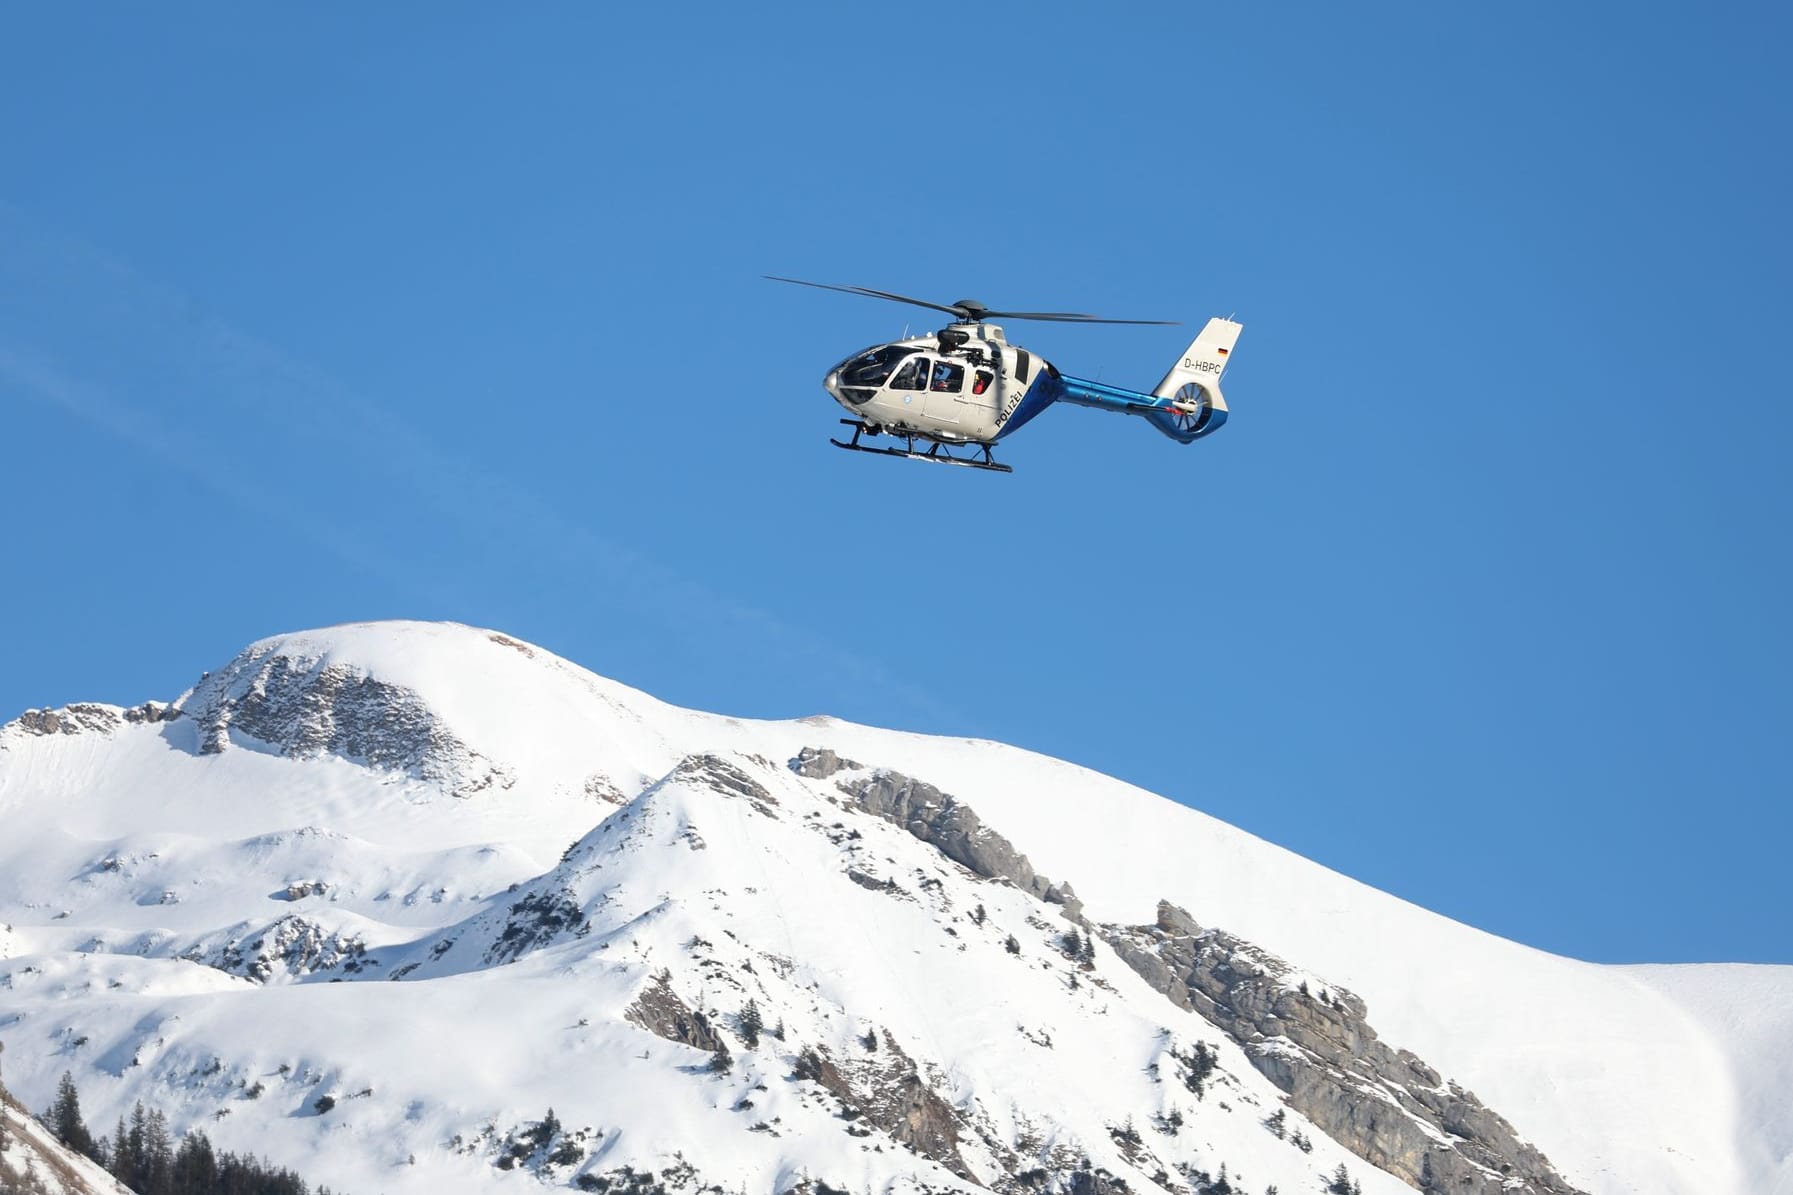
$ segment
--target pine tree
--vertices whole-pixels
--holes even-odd
[[[196,1129],[186,1134],[182,1139],[174,1157],[172,1178],[175,1189],[181,1192],[209,1193],[217,1186],[219,1174],[216,1156],[210,1143],[203,1131]]]
[[[109,1172],[122,1183],[129,1184],[134,1164],[134,1157],[125,1119],[121,1114],[114,1134],[108,1163]]]
[[[150,1112],[146,1122],[144,1151],[147,1170],[143,1184],[138,1189],[141,1195],[170,1195],[173,1190],[172,1182],[174,1150],[164,1113],[159,1108]]]
[[[139,1100],[133,1107],[127,1136],[129,1165],[127,1170],[119,1176],[126,1185],[139,1192],[147,1191],[150,1174],[150,1161],[147,1149],[147,1111]]]
[[[96,1144],[84,1123],[80,1108],[78,1091],[70,1073],[66,1071],[60,1081],[55,1100],[48,1117],[51,1129],[62,1144],[91,1158],[97,1158]]]
[[[749,998],[739,1017],[739,1026],[742,1038],[749,1049],[757,1049],[761,1032],[764,1026],[761,1014],[755,1001]]]

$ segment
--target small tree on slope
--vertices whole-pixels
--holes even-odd
[[[66,1071],[60,1080],[56,1096],[48,1117],[50,1129],[64,1146],[97,1160],[95,1141],[84,1123],[80,1108],[78,1091],[70,1073]]]

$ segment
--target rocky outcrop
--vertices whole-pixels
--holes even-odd
[[[672,988],[669,974],[662,972],[653,978],[624,1013],[626,1020],[664,1039],[686,1045],[715,1055],[728,1056],[728,1047],[716,1028],[702,1012],[691,1009]]]
[[[14,730],[20,734],[38,736],[90,733],[110,733],[125,725],[148,724],[170,721],[181,716],[180,710],[161,702],[146,702],[140,705],[126,708],[97,703],[77,703],[57,709],[35,709],[26,711],[1,730]],[[4,749],[5,737],[0,733],[0,749]]]
[[[776,799],[766,788],[735,764],[714,754],[686,756],[667,777],[667,782],[682,782],[711,789],[725,796],[746,800],[758,813],[775,818]]]
[[[416,692],[373,678],[350,667],[281,654],[270,649],[262,655],[245,654],[220,673],[208,676],[183,700],[182,711],[198,723],[201,753],[216,754],[228,749],[232,733],[244,734],[294,759],[330,754],[373,769],[403,774],[438,785],[458,798],[512,786],[515,777],[461,740]]]
[[[1520,1140],[1510,1124],[1410,1052],[1383,1043],[1368,1022],[1364,1002],[1352,993],[1307,979],[1282,960],[1233,935],[1200,926],[1187,912],[1161,901],[1154,925],[1133,927],[1099,926],[1096,931],[1134,970],[1171,1001],[1206,1018],[1239,1043],[1254,1066],[1287,1094],[1289,1106],[1362,1158],[1425,1191],[1469,1195],[1571,1195],[1576,1191],[1560,1178],[1539,1151]]]
[[[564,890],[548,890],[530,893],[513,903],[506,912],[505,922],[485,956],[486,963],[498,965],[512,962],[553,942],[564,935],[582,937],[590,932],[590,922],[571,893]]]
[[[594,773],[585,780],[583,788],[585,795],[593,799],[620,806],[627,803],[627,797],[608,776]]]
[[[901,827],[982,878],[1006,880],[1043,901],[1065,906],[1066,915],[1075,918],[1082,907],[1069,884],[1056,884],[1034,870],[1030,862],[1005,837],[985,826],[975,810],[934,786],[899,773],[881,769],[836,783],[836,787],[861,810]],[[826,778],[843,771],[864,771],[860,765],[837,757],[833,752],[809,748],[789,763],[793,771],[811,778]]]
[[[367,958],[367,944],[359,937],[330,931],[306,918],[289,914],[254,932],[238,932],[216,947],[195,946],[184,955],[190,960],[264,984],[283,978],[297,979],[324,972],[354,975],[377,964]]]
[[[813,1081],[841,1101],[843,1117],[864,1123],[889,1135],[893,1140],[938,1163],[961,1178],[972,1178],[959,1150],[960,1120],[952,1106],[934,1092],[896,1041],[886,1031],[880,1049],[868,1060],[839,1065],[824,1050],[807,1049],[798,1057],[794,1073],[797,1079]]]
[[[1535,1148],[1520,1140],[1510,1124],[1414,1055],[1380,1042],[1361,999],[1342,989],[1305,978],[1288,963],[1242,939],[1198,924],[1186,911],[1161,902],[1153,926],[1091,925],[1069,884],[1048,881],[1009,840],[988,827],[968,805],[924,782],[887,770],[872,770],[825,749],[805,748],[788,766],[809,779],[837,778],[835,786],[861,810],[891,821],[985,879],[1005,880],[1044,901],[1061,905],[1061,915],[1107,943],[1131,968],[1174,1004],[1213,1023],[1240,1045],[1255,1067],[1286,1093],[1291,1107],[1353,1153],[1422,1190],[1457,1195],[1579,1195]]]
[[[843,770],[854,771],[864,770],[862,764],[838,756],[832,749],[814,748],[803,748],[798,755],[790,761],[790,768],[798,774],[810,779],[825,779]]]

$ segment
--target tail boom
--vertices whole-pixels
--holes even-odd
[[[1228,319],[1212,318],[1151,394],[1061,374],[1049,365],[1042,369],[994,438],[1009,435],[1057,401],[1143,417],[1163,434],[1185,444],[1217,431],[1226,422],[1228,410],[1219,382],[1243,326]]]
[[[1059,391],[1054,400],[1098,409],[1143,416],[1162,433],[1182,443],[1189,443],[1218,429],[1226,420],[1226,409],[1217,388],[1193,395],[1152,395],[1065,375],[1057,379]]]

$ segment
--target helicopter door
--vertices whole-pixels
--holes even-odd
[[[929,418],[945,423],[958,423],[963,413],[961,398],[965,388],[965,367],[960,363],[948,361],[937,361],[934,365],[932,379],[929,385],[925,412]]]
[[[930,378],[930,360],[923,355],[908,357],[885,384],[891,398],[900,401],[904,407],[903,415],[920,414]]]

